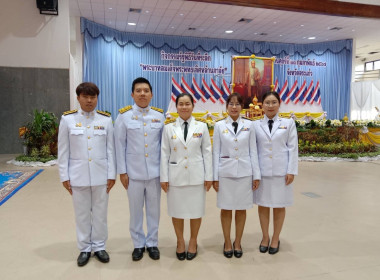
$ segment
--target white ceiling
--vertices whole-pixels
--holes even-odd
[[[371,58],[380,56],[380,19],[369,19],[332,16],[256,8],[195,2],[180,0],[70,0],[70,16],[79,16],[121,31],[144,33],[214,38],[291,43],[308,43],[330,41],[352,38],[356,40],[356,55],[363,59],[371,60]],[[142,9],[141,13],[134,13],[129,11],[130,8]],[[243,22],[237,22],[242,18],[248,18],[253,20],[249,23]],[[127,25],[129,21],[137,24],[135,26]],[[340,27],[340,30],[328,30],[334,27]],[[233,30],[230,34],[225,33],[226,30]],[[317,38],[313,40],[308,40],[312,36]],[[373,55],[368,54],[371,52],[379,52]],[[196,30],[189,30],[189,28],[196,28]],[[264,32],[268,35],[259,35]]]

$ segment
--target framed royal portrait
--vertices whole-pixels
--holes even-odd
[[[258,102],[262,102],[262,95],[274,88],[273,79],[274,73],[273,73],[275,57],[268,58],[264,57],[258,57],[254,55],[249,56],[232,56],[232,92],[237,92],[243,97],[244,103],[244,109],[247,109],[255,97],[257,98]]]

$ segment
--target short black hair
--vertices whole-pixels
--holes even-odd
[[[281,100],[278,93],[275,91],[268,91],[270,92],[266,92],[262,97],[262,100],[263,104],[264,102],[267,97],[271,95],[275,96],[275,98],[279,101],[277,102],[281,103]]]
[[[148,84],[151,92],[152,92],[152,87],[150,83],[147,79],[143,77],[138,77],[140,78],[137,78],[133,81],[132,86],[132,92],[134,92],[135,86],[135,85],[139,83],[143,83]]]
[[[228,105],[234,96],[235,97],[236,97],[240,105],[241,103],[242,107],[244,105],[243,103],[243,99],[241,95],[239,93],[235,92],[231,94],[228,97],[226,104],[226,107],[227,109]]]
[[[98,87],[93,83],[89,82],[86,82],[79,84],[76,89],[76,92],[77,96],[81,96],[79,95],[82,94],[93,96],[98,96],[100,92]]]
[[[178,105],[179,99],[185,96],[188,96],[190,99],[193,106],[194,106],[194,100],[192,95],[188,93],[182,93],[178,95],[176,99],[176,108]]]

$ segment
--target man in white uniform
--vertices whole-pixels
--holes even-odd
[[[77,262],[78,266],[86,265],[93,251],[98,260],[105,263],[109,262],[109,256],[105,249],[105,244],[108,236],[107,223],[108,194],[115,183],[116,173],[113,128],[112,120],[109,113],[94,110],[97,104],[99,89],[94,83],[82,83],[76,88],[77,99],[80,105],[80,110],[66,111],[62,116],[59,128],[58,143],[58,158],[60,179],[63,185],[68,191],[72,195],[76,219],[77,243],[80,253]]]
[[[160,214],[160,202],[161,190],[159,177],[161,138],[162,131],[165,119],[162,109],[149,106],[151,100],[153,96],[151,85],[147,79],[141,77],[134,80],[132,86],[132,97],[135,103],[133,106],[127,106],[119,110],[120,113],[115,122],[115,142],[117,165],[117,173],[120,174],[120,179],[128,194],[130,214],[130,232],[134,246],[134,250],[131,258],[135,261],[141,260],[146,247],[151,258],[157,261],[160,257],[160,253],[158,247],[158,230]],[[144,202],[145,206],[147,223],[147,236],[143,230],[143,222],[144,216],[143,214]]]

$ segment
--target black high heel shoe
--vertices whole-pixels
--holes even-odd
[[[197,244],[196,247],[196,252],[195,253],[187,252],[186,260],[187,258],[187,260],[191,260],[195,258],[197,255]]]
[[[176,249],[176,256],[178,260],[182,261],[186,259],[186,251],[179,253],[178,253]],[[178,250],[178,247],[177,248]]]
[[[235,241],[233,244],[234,249],[233,252],[235,257],[237,258],[241,258],[243,254],[242,246],[239,246],[242,248],[239,250],[235,250]]]
[[[181,261],[185,260],[186,258],[186,251],[180,253],[176,252],[177,259]]]
[[[266,253],[267,252],[269,248],[270,240],[268,242],[268,246],[263,246],[262,244],[262,240],[259,247],[260,254],[261,253]]]
[[[225,251],[225,244],[224,242],[223,253],[226,258],[232,258],[234,251],[233,250]]]
[[[269,247],[269,254],[273,254],[271,255],[278,253],[279,251],[280,245],[280,241],[278,241],[278,247],[277,248]]]

